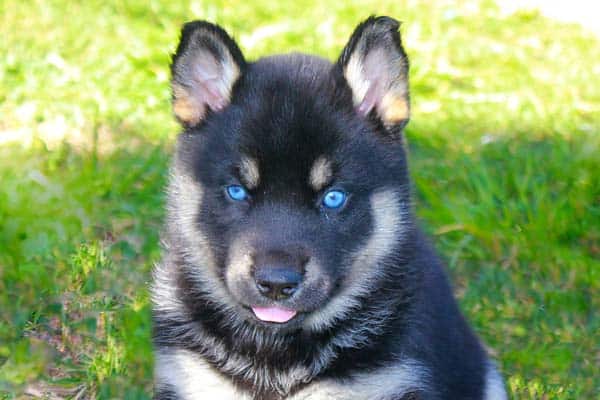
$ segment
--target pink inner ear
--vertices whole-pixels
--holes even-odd
[[[356,110],[361,114],[365,116],[369,114],[373,108],[380,104],[385,94],[385,88],[388,87],[391,79],[388,63],[388,58],[381,49],[374,49],[366,55],[362,65],[363,79],[367,83],[368,88],[363,99]]]
[[[219,77],[215,77],[198,83],[202,86],[203,90],[200,91],[199,95],[200,99],[199,100],[208,105],[210,109],[214,111],[218,111],[225,107],[226,101],[225,95],[219,92]]]
[[[193,80],[197,83],[198,87],[193,93],[200,104],[206,104],[212,111],[218,111],[224,107],[227,102],[229,95],[224,87],[222,67],[214,60],[207,57],[197,62],[197,64],[194,68],[193,73]]]
[[[375,106],[377,103],[378,99],[381,95],[376,92],[378,92],[377,87],[378,85],[371,81],[369,83],[369,87],[361,103],[357,106],[357,111],[360,115],[367,116]]]

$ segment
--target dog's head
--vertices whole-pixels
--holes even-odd
[[[408,61],[401,44],[397,21],[387,17],[369,18],[358,26],[336,63],[300,54],[268,57],[249,64],[232,38],[221,27],[201,21],[185,24],[172,65],[173,112],[184,128],[179,137],[169,190],[169,240],[188,260],[184,272],[187,288],[182,295],[200,293],[231,314],[232,319],[274,330],[298,329],[322,330],[351,313],[362,299],[378,289],[402,256],[402,246],[411,228],[408,181],[401,133],[409,118]]]

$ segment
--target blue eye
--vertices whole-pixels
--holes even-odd
[[[239,185],[231,185],[226,188],[228,196],[232,199],[236,201],[242,201],[247,199],[248,195],[247,191],[246,190],[243,186]]]
[[[340,208],[345,202],[347,196],[346,193],[340,190],[330,190],[326,192],[322,200],[323,206],[327,208],[334,209]]]

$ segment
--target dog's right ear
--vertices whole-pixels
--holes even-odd
[[[186,127],[193,127],[203,121],[209,111],[218,112],[229,104],[232,88],[244,70],[246,63],[238,46],[225,30],[216,25],[203,21],[194,21],[185,24],[182,29],[180,42],[174,55],[171,66],[173,112],[182,125]]]

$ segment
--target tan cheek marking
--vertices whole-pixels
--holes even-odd
[[[403,98],[398,98],[395,94],[391,93],[387,93],[382,100],[380,107],[380,113],[383,117],[383,120],[387,123],[395,123],[409,118],[409,107],[407,101]]]
[[[242,159],[240,166],[240,172],[243,182],[249,189],[253,189],[257,187],[260,181],[260,174],[257,161],[251,158],[246,157]]]
[[[226,280],[229,285],[234,285],[243,279],[250,278],[250,271],[252,267],[253,261],[250,250],[247,247],[240,243],[235,243],[230,250],[229,261],[226,271]]]
[[[328,184],[332,177],[333,172],[331,163],[328,159],[321,155],[314,163],[310,172],[309,183],[315,191],[321,190],[324,186]]]
[[[321,330],[332,325],[332,321],[344,318],[351,312],[352,308],[358,306],[358,298],[363,295],[367,295],[371,289],[372,282],[379,278],[377,264],[394,249],[404,232],[404,223],[408,221],[407,210],[403,210],[397,193],[391,189],[374,192],[370,197],[371,210],[373,217],[373,231],[366,243],[354,253],[349,276],[340,293],[333,297],[325,307],[307,318],[306,323],[312,330]]]

